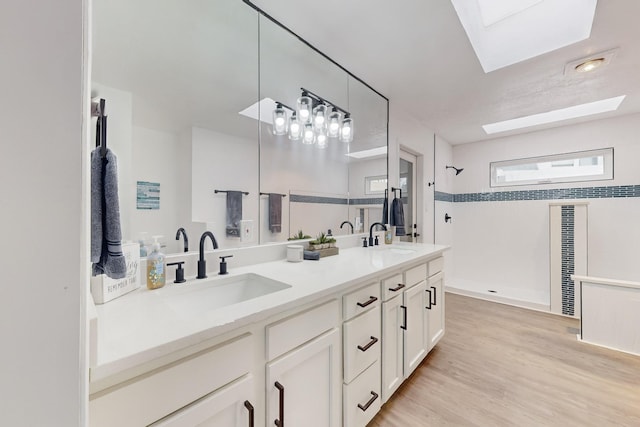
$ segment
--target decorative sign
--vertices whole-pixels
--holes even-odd
[[[152,210],[158,210],[160,205],[160,183],[156,183],[141,181],[137,181],[137,209]]]

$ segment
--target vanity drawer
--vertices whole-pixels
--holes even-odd
[[[266,352],[267,360],[271,360],[308,341],[337,326],[340,322],[339,315],[339,304],[338,300],[334,300],[301,313],[292,316],[270,325],[266,326]]]
[[[405,278],[404,283],[407,289],[408,288],[418,283],[423,280],[427,280],[427,263],[421,264],[405,271],[404,276]]]
[[[378,306],[349,321],[344,323],[343,340],[344,370],[344,379],[345,383],[349,383],[363,371],[367,367],[380,358],[381,346],[381,319],[380,306]]]
[[[395,296],[402,293],[406,286],[403,278],[402,274],[397,274],[393,276],[382,280],[381,285],[381,292],[383,297],[383,301],[386,301]]]
[[[350,384],[343,386],[343,401],[344,427],[364,427],[376,414],[380,410],[381,406],[380,390],[381,386],[381,377],[380,362],[378,360],[370,366]]]
[[[378,281],[348,294],[343,297],[343,306],[344,320],[347,320],[375,306],[379,306],[380,296],[380,287]]]
[[[145,426],[172,413],[248,373],[253,366],[254,342],[252,335],[246,334],[234,340],[201,352],[169,365],[165,368],[141,376],[118,386],[91,395],[89,399],[89,418],[91,427],[110,427]]]
[[[430,277],[442,271],[444,267],[444,258],[445,257],[441,256],[439,257],[429,261],[428,264],[428,269],[429,277]]]

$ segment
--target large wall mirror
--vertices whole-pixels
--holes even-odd
[[[339,229],[343,220],[362,227],[381,218],[387,171],[387,134],[388,100],[241,0],[156,1],[94,0],[92,15],[92,96],[106,99],[108,122],[108,145],[118,157],[121,218],[124,240],[151,240],[158,235],[166,253],[182,252],[183,244],[175,240],[177,228],[186,228],[192,250],[197,250],[198,237],[206,230],[212,231],[221,247],[237,247],[284,241],[299,230],[314,236],[330,229],[337,235],[351,232],[349,225]],[[273,108],[278,101],[294,109],[303,87],[349,112],[353,120],[354,138],[350,143],[329,137],[325,148],[273,133]],[[241,191],[242,235],[228,233],[228,195],[223,191]],[[280,194],[280,204],[268,193]]]

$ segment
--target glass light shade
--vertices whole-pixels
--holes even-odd
[[[316,141],[318,148],[322,149],[326,148],[328,144],[328,140],[327,135],[323,132],[318,132],[316,136]]]
[[[297,118],[296,113],[293,113],[289,121],[289,139],[295,141],[299,140],[301,138],[302,132],[302,126]]]
[[[342,126],[340,130],[340,141],[348,143],[353,141],[353,120],[349,117],[345,117],[345,118],[342,123]]]
[[[311,113],[312,115],[312,99],[307,96],[302,96],[297,99],[297,103],[296,110],[299,121],[303,124],[310,123],[312,118]]]
[[[335,138],[339,136],[340,130],[340,124],[341,114],[338,110],[334,110],[329,114],[328,123],[327,129],[328,137]]]
[[[327,113],[327,106],[323,104],[318,104],[313,110],[313,125],[317,132],[324,130],[326,125]]]
[[[303,133],[302,138],[303,136],[302,142],[305,144],[313,144],[315,141],[315,134],[313,129],[313,125],[310,123],[306,123],[305,125],[304,123]]]
[[[287,132],[287,117],[286,112],[281,105],[277,105],[273,112],[273,123],[272,127],[274,135],[285,135]]]

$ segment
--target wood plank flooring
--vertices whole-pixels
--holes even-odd
[[[370,423],[368,427],[457,426],[640,426],[640,357],[601,348],[578,342],[569,328],[579,328],[579,321],[571,319],[452,294],[446,294],[446,332],[443,339]]]

